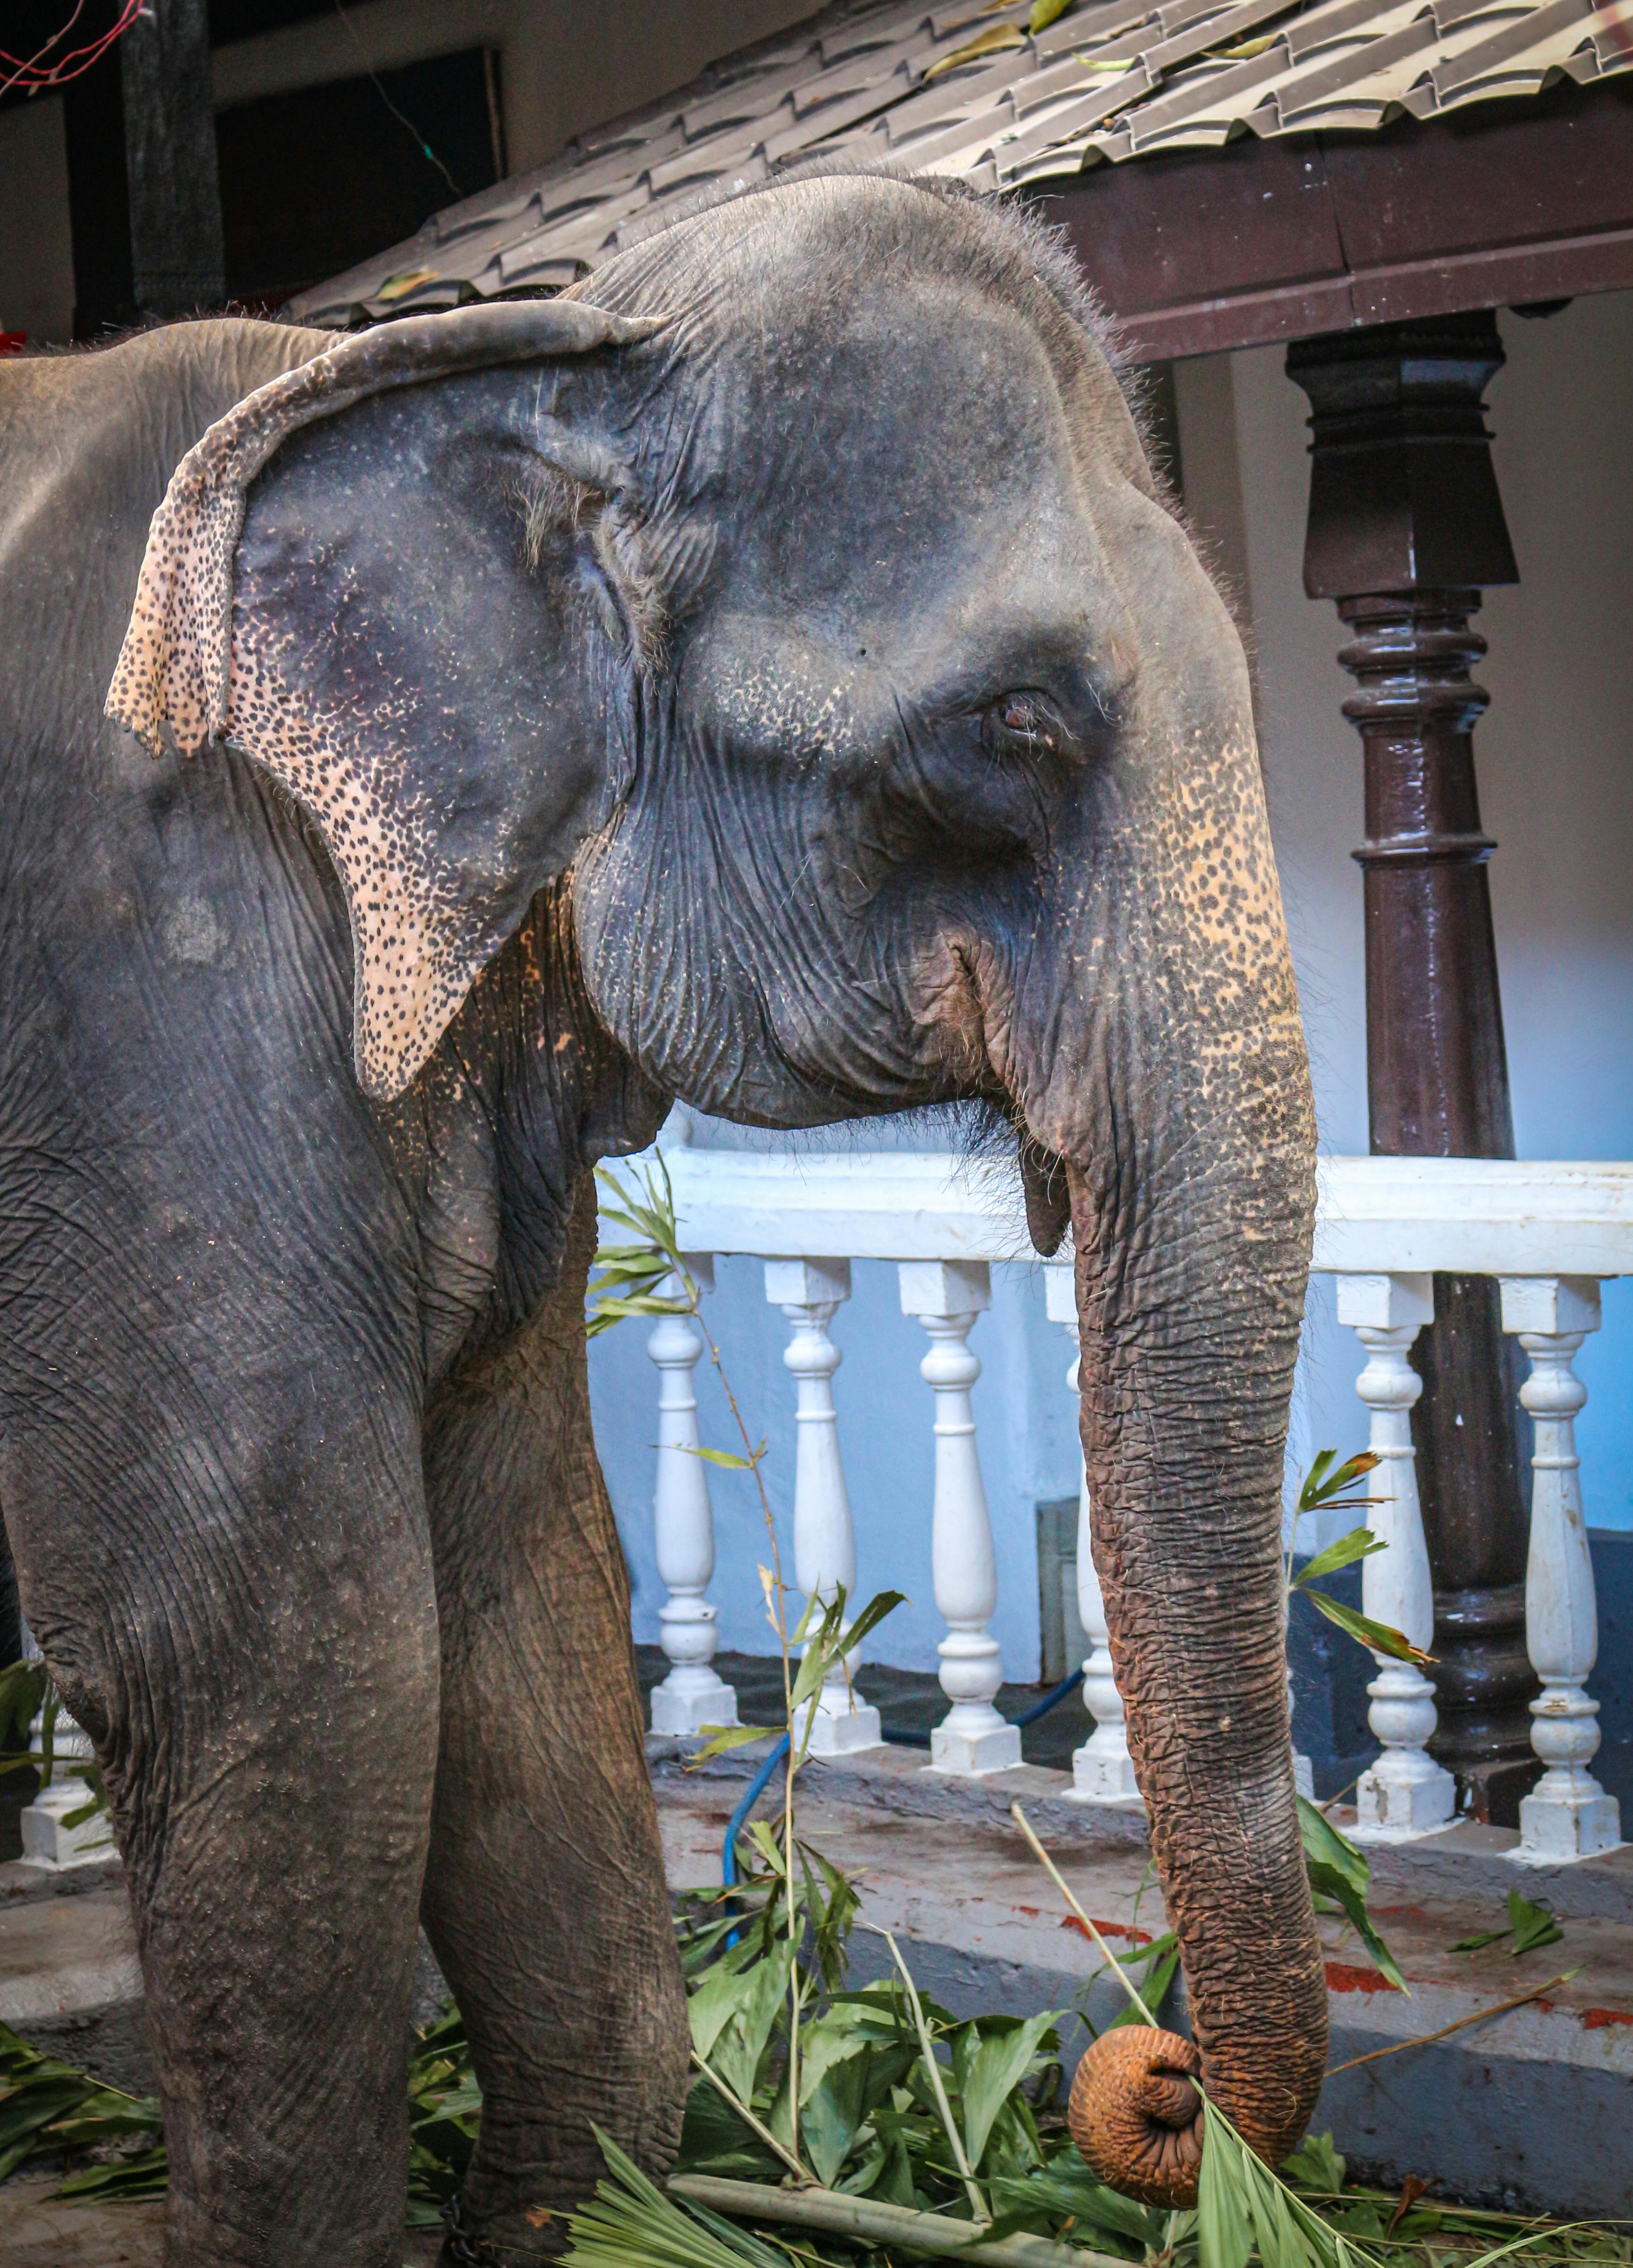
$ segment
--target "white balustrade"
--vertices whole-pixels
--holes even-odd
[[[1088,1803],[1135,1807],[1142,1802],[1127,1745],[1124,1705],[1114,1679],[1104,1596],[1093,1557],[1089,1487],[1080,1449],[1080,1481],[1076,1549],[1076,1588],[1080,1619],[1090,1649],[1084,1662],[1083,1702],[1094,1727],[1090,1739],[1073,1754],[1073,1797]],[[1080,1351],[1074,1265],[1069,1261],[1045,1266],[1046,1314],[1065,1329],[1074,1351],[1065,1378],[1076,1414],[1079,1395]]]
[[[1369,1357],[1356,1391],[1371,1413],[1370,1447],[1380,1462],[1369,1476],[1367,1525],[1385,1547],[1363,1562],[1363,1609],[1369,1618],[1400,1631],[1411,1645],[1426,1652],[1433,1642],[1433,1591],[1417,1485],[1409,1416],[1423,1388],[1407,1356],[1420,1330],[1434,1319],[1432,1278],[1428,1273],[1340,1274],[1337,1282],[1338,1320],[1355,1329]],[[1357,1834],[1364,1839],[1404,1842],[1451,1824],[1455,1812],[1455,1779],[1426,1753],[1437,1723],[1433,1684],[1415,1664],[1375,1653],[1379,1675],[1369,1686],[1369,1723],[1384,1752],[1357,1784]]]
[[[827,1328],[839,1305],[851,1296],[850,1263],[846,1259],[786,1259],[765,1264],[765,1299],[781,1310],[793,1329],[783,1362],[797,1381],[796,1446],[794,1531],[796,1581],[807,1599],[831,1604],[840,1588],[853,1610],[857,1577],[854,1535],[843,1468],[831,1381],[843,1359]],[[860,1698],[853,1683],[855,1659],[835,1661],[820,1691],[810,1704],[809,1752],[823,1756],[846,1754],[881,1744],[880,1712]]]
[[[651,1727],[655,1734],[695,1735],[706,1726],[737,1725],[735,1692],[713,1668],[718,1640],[716,1609],[705,1595],[715,1568],[713,1511],[698,1427],[693,1375],[706,1343],[696,1319],[686,1314],[660,1318],[647,1344],[660,1377],[654,1521],[657,1569],[669,1595],[660,1612],[661,1644],[672,1668],[651,1695]],[[704,1255],[688,1255],[688,1267],[700,1292],[713,1289],[713,1261]],[[678,1280],[670,1277],[661,1288],[662,1297],[678,1296]]]
[[[1533,1743],[1546,1772],[1525,1806],[1519,1857],[1557,1863],[1616,1846],[1618,1808],[1588,1769],[1600,1741],[1588,1687],[1597,1639],[1592,1578],[1572,1426],[1585,1397],[1570,1360],[1599,1318],[1597,1283],[1633,1272],[1633,1166],[1405,1158],[1319,1160],[1313,1267],[1337,1278],[1340,1319],[1356,1330],[1368,1357],[1357,1385],[1378,1456],[1368,1523],[1387,1545],[1362,1565],[1365,1612],[1432,1651],[1433,1596],[1411,1444],[1411,1410],[1422,1388],[1408,1353],[1431,1315],[1435,1271],[1501,1278],[1505,1328],[1518,1335],[1533,1364],[1523,1397],[1538,1429],[1526,1609],[1528,1644],[1544,1690],[1533,1707]],[[950,1712],[934,1735],[933,1768],[965,1774],[997,1771],[1020,1762],[1020,1738],[994,1706],[1003,1673],[996,1638],[997,1570],[969,1395],[981,1365],[968,1345],[972,1324],[990,1304],[989,1263],[1033,1259],[1018,1188],[964,1170],[947,1154],[713,1151],[673,1138],[665,1141],[683,1248],[754,1255],[767,1263],[766,1294],[792,1326],[785,1359],[798,1385],[794,1569],[808,1597],[853,1593],[856,1547],[839,1452],[831,1382],[839,1358],[828,1329],[856,1258],[897,1263],[904,1311],[922,1321],[931,1343],[920,1370],[935,1394],[935,1594],[948,1630],[937,1651]],[[660,1566],[670,1594],[661,1619],[671,1673],[653,1699],[654,1727],[735,1720],[735,1698],[713,1672],[713,1532],[691,1384],[702,1341],[684,1318],[654,1331],[651,1350],[663,1381],[657,1511]],[[1454,1821],[1454,1783],[1427,1753],[1437,1719],[1432,1680],[1410,1664],[1376,1655],[1368,1720],[1382,1750],[1356,1790],[1362,1837],[1391,1841],[1433,1832]],[[1083,1697],[1095,1729],[1074,1758],[1074,1788],[1091,1802],[1136,1802],[1120,1701],[1115,1690],[1080,1471],[1079,1608],[1089,1645]],[[876,1738],[873,1719],[836,1672],[816,1702],[812,1744],[838,1749]],[[1069,1267],[1046,1269],[1048,1314],[1076,1336]]]
[[[59,1709],[53,1730],[53,1775],[49,1786],[39,1792],[18,1815],[24,1862],[58,1872],[108,1865],[115,1854],[109,1822],[102,1814],[69,1827],[67,1816],[82,1808],[90,1798],[86,1782],[72,1766],[89,1762],[94,1754],[89,1737],[65,1709]],[[43,1707],[32,1724],[30,1747],[39,1750],[43,1736]],[[24,1630],[24,1653],[26,1660],[38,1660],[41,1655],[30,1633]]]
[[[953,1706],[932,1734],[932,1770],[976,1777],[1020,1764],[1021,1735],[993,1705],[1002,1680],[1001,1650],[987,1627],[998,1602],[995,1555],[969,1395],[982,1366],[966,1343],[976,1317],[991,1304],[990,1270],[985,1263],[929,1261],[903,1263],[898,1272],[902,1310],[920,1320],[932,1341],[920,1371],[935,1395],[932,1562],[935,1605],[950,1629],[938,1646],[941,1683]]]
[[[1543,1690],[1532,1703],[1533,1749],[1546,1768],[1535,1789],[1520,1802],[1521,1844],[1512,1855],[1522,1862],[1546,1864],[1591,1857],[1620,1846],[1619,1802],[1601,1787],[1588,1768],[1600,1744],[1597,1703],[1585,1690],[1597,1655],[1596,1595],[1575,1442],[1574,1420],[1588,1397],[1571,1365],[1586,1335],[1600,1327],[1600,1286],[1592,1278],[1506,1276],[1500,1280],[1504,1329],[1517,1335],[1533,1366],[1519,1396],[1534,1424],[1533,1485],[1526,1578],[1526,1648]]]

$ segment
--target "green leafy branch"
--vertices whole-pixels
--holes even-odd
[[[1398,1991],[1409,1995],[1410,1989],[1371,1917],[1367,1902],[1371,1867],[1363,1852],[1341,1834],[1320,1808],[1300,1794],[1296,1797],[1303,1850],[1314,1905],[1318,1912],[1341,1912],[1355,1929],[1377,1968]]]
[[[1323,1578],[1386,1548],[1386,1543],[1363,1526],[1353,1528],[1314,1556],[1296,1577],[1291,1565],[1298,1520],[1320,1510],[1363,1510],[1382,1500],[1354,1495],[1354,1491],[1382,1462],[1373,1452],[1363,1452],[1337,1465],[1335,1450],[1319,1452],[1304,1480],[1296,1508],[1288,1555],[1287,1592],[1302,1591],[1317,1610],[1366,1649],[1424,1668],[1431,1665],[1434,1658],[1413,1645],[1399,1630],[1377,1622],[1314,1587]]]
[[[133,2141],[147,2146],[131,2154],[109,2154],[107,2161],[65,2178],[59,2193],[65,2198],[161,2195],[167,2181],[165,2151],[152,2146],[162,2122],[158,2102],[101,2085],[85,2073],[34,2048],[7,2026],[0,2023],[0,2182],[32,2159],[43,2156],[71,2158],[76,2154]]]
[[[794,1815],[795,1779],[806,1758],[815,1726],[816,1696],[836,1666],[845,1665],[861,1640],[903,1600],[899,1592],[880,1593],[848,1624],[843,1587],[827,1601],[813,1595],[790,1631],[778,1535],[763,1471],[767,1440],[753,1442],[716,1342],[702,1318],[699,1288],[681,1249],[672,1182],[661,1151],[629,1186],[610,1169],[597,1168],[604,1218],[633,1240],[598,1248],[587,1296],[587,1333],[595,1336],[629,1316],[685,1314],[697,1322],[741,1440],[741,1452],[699,1447],[695,1453],[716,1467],[749,1472],[756,1486],[768,1542],[770,1564],[758,1570],[769,1623],[778,1642],[787,1736],[780,1841],[763,1837],[761,1852],[779,1870],[783,1937],[764,1947],[751,1983],[752,2012],[743,2019],[742,2051],[757,2039],[762,2053],[780,2008],[787,2010],[786,2135],[762,2130],[786,2166],[808,2182],[813,2178],[800,2160],[802,2014],[814,1988],[799,1954],[802,1909]],[[757,2126],[758,2117],[730,2076],[709,2063],[711,2047],[698,2044],[694,2030],[694,2058],[707,2079]],[[709,1736],[694,1764],[764,1737],[766,1727],[705,1727]],[[738,2081],[745,2075],[741,2055],[733,2065]],[[803,1649],[796,1671],[794,1649]]]

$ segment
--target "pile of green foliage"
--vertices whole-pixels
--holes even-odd
[[[570,2225],[572,2268],[779,2268],[827,2262],[888,2268],[896,2261],[964,2254],[994,2268],[1484,2268],[1522,2245],[1530,2260],[1633,2264],[1633,2242],[1613,2228],[1523,2219],[1437,2204],[1416,2183],[1398,2198],[1350,2185],[1330,2135],[1312,2137],[1276,2172],[1255,2159],[1216,2105],[1208,2102],[1198,2207],[1176,2213],[1141,2205],[1101,2183],[1072,2144],[1065,2118],[1064,2052],[1089,2031],[1092,1987],[1110,1974],[1127,1998],[1113,2023],[1152,2022],[1178,1972],[1179,1946],[1169,1932],[1118,1954],[1105,1944],[1016,1808],[1016,1822],[1103,1961],[1070,2009],[961,2018],[920,1992],[893,1937],[876,1929],[879,1977],[853,1984],[853,1933],[868,1929],[854,1884],[797,1833],[795,1785],[809,1744],[816,1690],[898,1599],[886,1593],[850,1618],[843,1593],[788,1627],[777,1539],[755,1447],[705,1326],[743,1448],[699,1454],[753,1476],[765,1516],[770,1564],[761,1575],[785,1675],[783,1727],[721,1729],[704,1755],[785,1731],[788,1743],[776,1818],[750,1824],[736,1845],[734,1882],[686,1897],[677,1923],[695,2066],[675,2178],[661,2191],[604,2137],[608,2176]],[[63,2198],[153,2197],[166,2184],[158,2104],[100,2085],[0,2028],[0,2180],[33,2161],[59,2164]],[[481,2100],[460,2015],[451,2007],[417,2036],[410,2072],[410,2226],[432,2225],[459,2193],[479,2132]],[[610,1219],[633,1241],[602,1250],[589,1307],[592,1332],[629,1316],[698,1311],[698,1290],[679,1248],[672,1197],[661,1165],[634,1191],[608,1175]],[[1318,1910],[1342,1917],[1393,1985],[1408,1988],[1367,1908],[1368,1862],[1321,1808],[1299,1800],[1306,1862]],[[1404,1638],[1312,1587],[1320,1578],[1382,1546],[1358,1527],[1288,1579],[1371,1652],[1418,1658]],[[1377,1460],[1323,1453],[1304,1484],[1299,1513],[1365,1505],[1354,1492]],[[1558,1939],[1552,1916],[1513,1893],[1507,1927],[1462,1941],[1471,1948],[1511,1934],[1515,1956]],[[16,1754],[48,1690],[18,1682],[0,1711],[0,1748]]]
[[[786,1801],[780,1816],[749,1825],[738,1843],[736,1883],[689,1895],[677,1922],[697,2073],[686,2109],[675,2191],[660,2192],[608,2143],[609,2172],[595,2203],[573,2218],[572,2259],[584,2268],[788,2268],[789,2262],[858,2262],[875,2268],[926,2255],[918,2243],[788,2228],[776,2208],[793,2191],[841,2214],[849,2199],[900,2215],[928,2214],[948,2236],[980,2237],[979,2257],[996,2263],[1011,2236],[1046,2239],[1066,2260],[1127,2261],[1151,2268],[1475,2268],[1518,2243],[1547,2262],[1633,2263],[1629,2237],[1604,2225],[1571,2227],[1443,2205],[1420,2193],[1396,2198],[1350,2185],[1329,2136],[1313,2137],[1273,2176],[1210,2109],[1199,2209],[1172,2213],[1138,2205],[1097,2182],[1072,2144],[1065,2123],[1063,2047],[1087,2030],[1091,1988],[1112,1969],[1128,1996],[1114,2023],[1148,2021],[1173,1982],[1178,1948],[1167,1932],[1118,1954],[1101,1943],[1102,1962],[1069,2010],[961,2018],[919,1991],[893,1938],[874,1932],[885,1974],[853,1984],[853,1933],[866,1926],[854,1884],[794,1832]],[[0,2026],[0,2180],[30,2164],[61,2169],[60,2197],[83,2200],[156,2197],[167,2183],[157,2102],[107,2088]],[[482,2102],[461,2018],[452,2008],[417,2034],[410,2063],[409,2226],[433,2226],[464,2180],[478,2132]],[[1330,1867],[1383,1967],[1394,1967],[1365,1910],[1365,1859],[1311,1806],[1312,1871]],[[1485,1933],[1470,1944],[1510,1935],[1516,1957],[1558,1938],[1557,1924],[1516,1896],[1507,1930]],[[728,2213],[686,2194],[686,2179],[753,2187]],[[811,1634],[815,1655],[842,1641],[841,1616],[825,1615]]]

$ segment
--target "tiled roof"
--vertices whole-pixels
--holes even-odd
[[[1034,33],[1031,0],[928,6],[924,0],[839,0],[818,15],[713,67],[690,88],[581,137],[550,163],[438,214],[416,237],[291,302],[292,317],[332,327],[523,289],[563,288],[711,185],[756,182],[805,158],[834,153],[1005,188],[1178,146],[1216,145],[1242,132],[1269,138],[1318,129],[1371,129],[1401,114],[1426,120],[1492,97],[1533,95],[1557,78],[1585,84],[1633,66],[1633,0],[1081,0]]]

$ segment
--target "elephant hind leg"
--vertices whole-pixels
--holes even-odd
[[[93,1733],[106,1769],[132,1897],[170,2169],[166,2268],[401,2268],[406,2176],[408,2023],[434,1767],[438,1685],[435,1611],[414,1408],[392,1419],[378,1393],[318,1410],[307,1381],[307,1418],[267,1448],[272,1428],[240,1401],[211,1436],[178,1377],[166,1414],[199,1422],[179,1450],[96,1466],[77,1441],[71,1475],[52,1477],[46,1454],[6,1464],[7,1499],[27,1614],[78,1716]]]
[[[587,2196],[602,2169],[592,2121],[655,2173],[668,2167],[677,2140],[687,2074],[688,2034],[654,1811],[645,1765],[624,1567],[591,1436],[581,1307],[595,1215],[587,1176],[558,1291],[531,1325],[466,1370],[440,1394],[428,1416],[425,1456],[443,1640],[441,1742],[423,1918],[463,2014],[484,2100],[480,2143],[463,2193],[469,2220],[486,2239],[533,2254],[560,2249],[563,2224],[545,2219]]]

